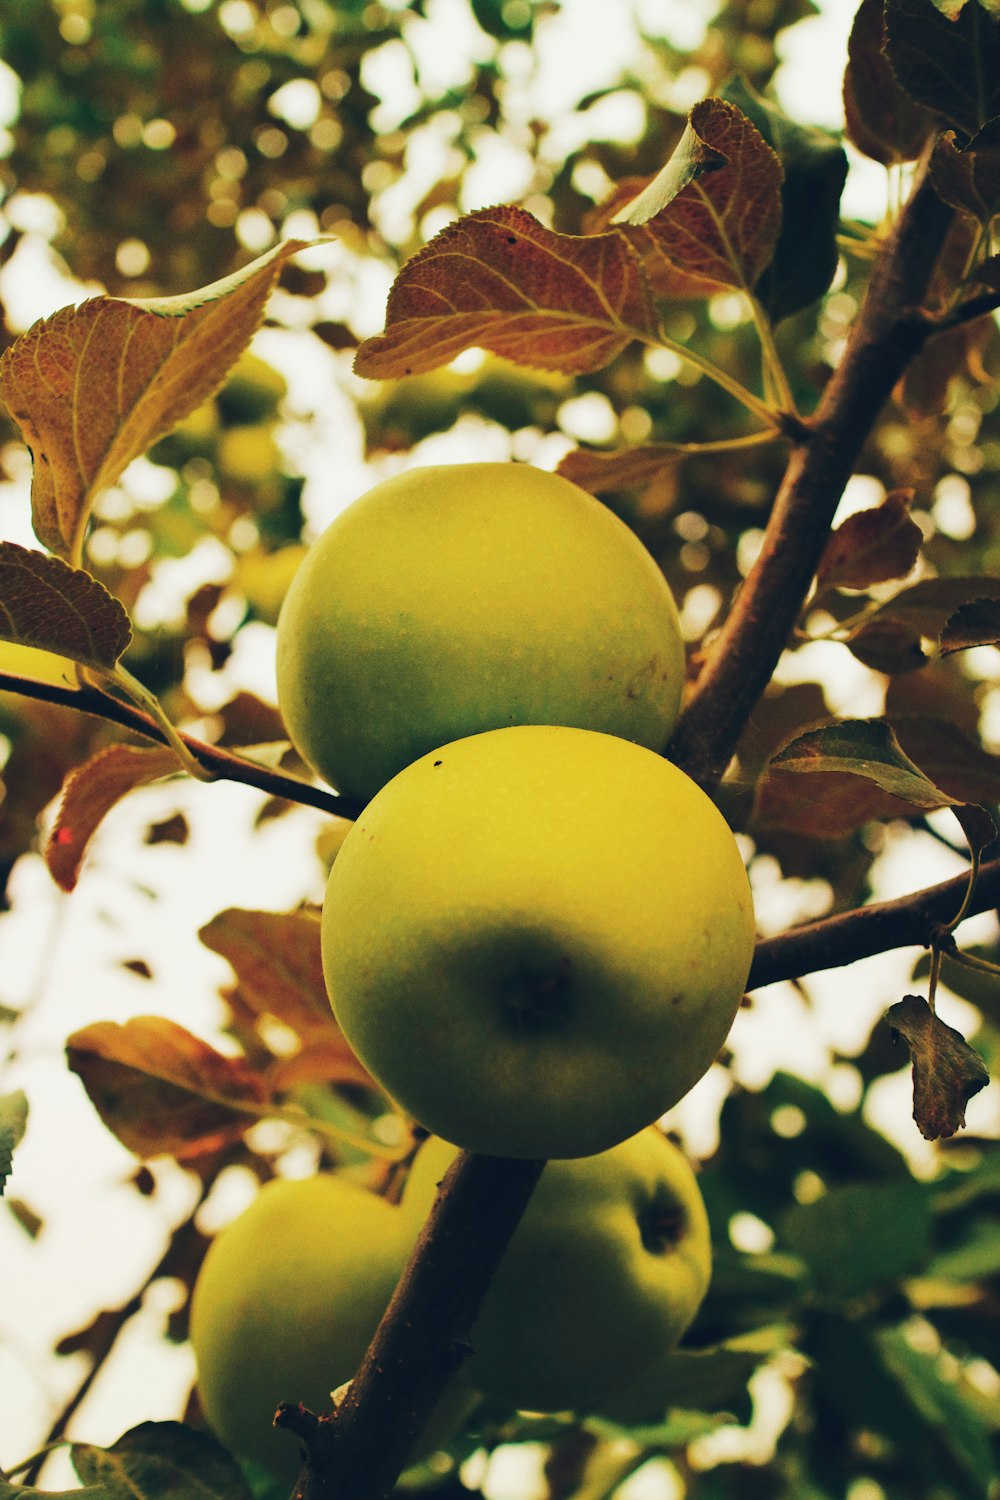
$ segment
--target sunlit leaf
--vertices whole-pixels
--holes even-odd
[[[19,1090],[0,1097],[0,1196],[3,1195],[11,1170],[13,1151],[23,1137],[28,1113],[28,1101],[24,1092]]]
[[[287,241],[226,279],[181,297],[131,301],[99,296],[59,312],[29,329],[0,358],[0,395],[33,455],[32,515],[36,535],[54,554],[76,557],[95,494],[117,481],[129,462],[142,454],[218,388],[257,328],[281,266],[304,242]]]
[[[178,771],[177,755],[168,747],[116,744],[104,748],[70,773],[64,785],[57,814],[45,847],[45,860],[53,877],[64,890],[70,891],[75,887],[89,841],[107,812],[130,790]]]
[[[780,228],[782,169],[777,155],[742,111],[721,99],[712,97],[695,106],[677,149],[659,175],[641,193],[615,215],[615,220],[641,255],[654,289],[664,297],[702,296],[724,287],[751,289],[772,259]]]
[[[210,1435],[175,1422],[146,1422],[126,1433],[108,1449],[80,1442],[72,1444],[71,1457],[77,1473],[84,1485],[98,1485],[110,1500],[250,1500],[250,1492],[235,1460]]]
[[[771,102],[761,97],[740,78],[727,83],[722,94],[745,114],[779,158],[783,175],[781,187],[781,225],[771,261],[756,282],[755,293],[775,323],[816,302],[829,286],[838,265],[837,236],[840,200],[847,174],[847,158],[840,142],[829,132],[796,123]]]
[[[221,1054],[182,1027],[160,1016],[136,1017],[123,1024],[97,1022],[71,1035],[67,1042],[68,1065],[79,1075],[102,1121],[126,1147],[142,1157],[170,1153],[181,1159],[203,1155],[240,1136],[267,1098],[260,1078],[245,1060]]]
[[[968,1044],[958,1031],[945,1023],[931,1011],[924,997],[908,995],[888,1009],[885,1018],[892,1028],[905,1038],[911,1054],[913,1083],[913,1116],[922,1135],[929,1140],[952,1136],[964,1125],[967,1102],[990,1083],[989,1074],[978,1052]]]
[[[970,138],[989,120],[1000,113],[1000,15],[991,14],[976,0],[965,4],[951,20],[930,0],[885,0],[886,53],[900,85],[914,101],[930,109]]]
[[[923,533],[910,516],[913,490],[897,490],[890,493],[880,505],[852,514],[832,533],[817,570],[817,589],[832,588],[866,589],[873,584],[905,577],[915,564],[923,542]]]
[[[549,230],[523,208],[503,206],[470,214],[444,229],[401,269],[388,298],[385,332],[362,343],[354,365],[358,373],[369,378],[392,378],[436,369],[469,347],[480,347],[524,365],[568,372],[585,372],[603,367],[634,339],[650,337],[657,323],[639,259],[620,233],[574,237]]]
[[[112,669],[131,641],[131,625],[126,611],[101,583],[85,570],[72,567],[60,559],[7,541],[0,542],[0,639],[24,646],[44,650],[94,668]]]
[[[884,0],[863,0],[854,17],[848,48],[848,63],[844,78],[844,99],[847,134],[852,143],[867,156],[886,165],[911,160],[918,156],[933,125],[933,116],[900,88],[884,51]]]

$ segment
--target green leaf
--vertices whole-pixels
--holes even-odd
[[[71,1449],[74,1468],[84,1484],[98,1485],[109,1500],[250,1500],[250,1493],[235,1461],[212,1437],[176,1422],[146,1422],[126,1433],[108,1449],[78,1442]]]
[[[967,1236],[958,1244],[935,1255],[923,1270],[928,1278],[940,1278],[975,1282],[1000,1273],[1000,1222],[995,1218],[976,1220]]]
[[[966,3],[953,19],[947,18],[931,0],[885,0],[886,52],[900,85],[913,100],[930,109],[970,139],[989,120],[1000,113],[1000,16],[992,15],[976,0]]]
[[[61,559],[9,542],[0,542],[0,639],[17,644],[50,651],[96,669],[112,670],[131,641],[131,625],[125,609],[97,579],[83,569],[74,568]]]
[[[892,1282],[922,1266],[929,1252],[931,1219],[928,1192],[922,1184],[911,1182],[866,1182],[834,1186],[814,1202],[795,1205],[784,1214],[780,1226],[783,1239],[807,1265],[817,1291],[826,1296],[845,1300]]]
[[[886,1328],[875,1332],[874,1341],[884,1367],[897,1383],[923,1422],[933,1433],[957,1468],[973,1484],[976,1493],[986,1496],[991,1493],[996,1471],[989,1432],[970,1404],[962,1398],[960,1388],[954,1380],[946,1378],[936,1357],[913,1347],[901,1328]]]
[[[23,1138],[28,1112],[28,1101],[24,1092],[19,1090],[0,1097],[0,1196],[2,1196],[11,1171],[13,1150]]]
[[[965,1124],[965,1111],[969,1100],[990,1083],[989,1074],[978,1052],[968,1044],[959,1032],[942,1021],[931,1011],[924,997],[909,995],[888,1009],[884,1020],[907,1041],[912,1060],[913,1092],[913,1116],[922,1135],[929,1141],[952,1135]]]
[[[816,302],[828,288],[838,265],[837,235],[840,199],[847,176],[847,157],[840,143],[826,131],[793,123],[776,105],[763,99],[740,77],[727,82],[721,94],[744,113],[779,158],[783,171],[781,190],[781,226],[772,259],[755,284],[755,293],[775,323]]]

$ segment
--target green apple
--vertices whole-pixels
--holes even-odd
[[[273,1429],[273,1416],[280,1401],[301,1401],[316,1413],[330,1410],[332,1391],[352,1378],[388,1304],[413,1242],[399,1208],[340,1177],[323,1173],[311,1179],[273,1181],[265,1185],[249,1207],[212,1241],[198,1276],[192,1298],[190,1332],[198,1369],[198,1390],[207,1422],[238,1459],[251,1461],[291,1485],[301,1468],[296,1442],[288,1433]],[[434,1439],[442,1439],[446,1427],[466,1414],[470,1400],[466,1387],[455,1384],[432,1419]]]
[[[618,1388],[639,1381],[673,1348],[694,1317],[708,1287],[711,1270],[710,1229],[696,1178],[684,1155],[653,1126],[601,1155],[548,1162],[482,1305],[471,1336],[473,1352],[462,1374],[489,1397],[522,1409],[595,1411]],[[437,1185],[458,1151],[434,1136],[419,1149],[401,1203],[414,1239],[433,1202]]]
[[[522,464],[484,463],[414,468],[383,482],[341,513],[313,545],[289,588],[277,625],[278,702],[294,745],[315,770],[343,793],[362,802],[417,757],[453,739],[512,724],[567,724],[615,734],[658,750],[667,742],[677,714],[684,674],[684,651],[673,596],[657,565],[629,528],[604,505],[563,477]]]
[[[323,967],[334,1012],[353,1049],[391,1096],[429,1131],[473,1151],[509,1157],[575,1157],[601,1152],[653,1122],[693,1086],[715,1059],[738,1009],[753,952],[754,930],[749,883],[734,836],[717,808],[692,780],[656,753],[616,737],[558,726],[518,726],[462,739],[416,761],[380,791],[348,833],[328,880],[322,922]]]

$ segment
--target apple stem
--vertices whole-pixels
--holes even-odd
[[[318,1418],[298,1405],[281,1405],[274,1422],[300,1437],[307,1457],[291,1500],[385,1500],[445,1389],[471,1351],[470,1333],[486,1290],[525,1209],[544,1166],[542,1161],[491,1157],[462,1152],[450,1168],[382,1322],[344,1398],[334,1412]]]

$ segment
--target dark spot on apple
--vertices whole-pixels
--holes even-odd
[[[443,760],[437,760],[433,764],[434,769],[443,765]]]
[[[684,994],[680,992],[676,992],[671,995],[668,1001],[669,1006],[676,1008],[682,1004],[684,999]]]
[[[687,1231],[687,1218],[684,1208],[678,1202],[652,1203],[639,1214],[638,1222],[643,1246],[650,1254],[661,1255],[669,1253],[684,1237]]]
[[[520,1032],[539,1032],[560,1029],[570,1011],[570,994],[572,979],[572,961],[562,956],[554,966],[524,965],[510,975],[503,991],[502,1009],[504,1021],[510,1030]]]

